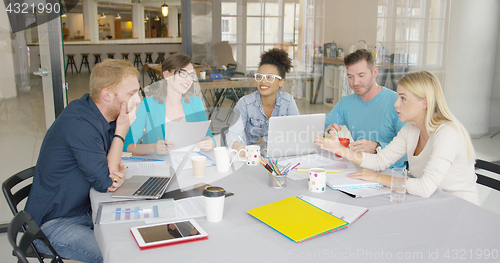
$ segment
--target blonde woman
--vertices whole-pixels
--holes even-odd
[[[435,75],[427,71],[420,71],[407,74],[399,81],[397,89],[398,98],[394,105],[400,120],[407,123],[389,145],[376,154],[360,153],[340,145],[338,138],[332,134],[332,139],[323,139],[316,137],[316,144],[322,148],[340,155],[356,164],[366,168],[378,171],[384,170],[404,155],[407,154],[412,176],[407,182],[407,193],[429,198],[438,188],[476,204],[479,204],[476,183],[477,178],[474,171],[475,155],[469,134],[463,126],[452,114],[447,106],[439,81]],[[367,169],[362,170],[349,175],[350,177],[379,183],[390,187],[391,176],[376,173]]]

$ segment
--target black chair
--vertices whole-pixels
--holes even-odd
[[[2,190],[8,204],[13,214],[16,215],[19,211],[17,207],[20,202],[26,198],[27,198],[31,189],[31,183],[25,186],[14,193],[12,193],[12,189],[17,185],[24,181],[33,177],[35,170],[35,166],[33,166],[15,174],[6,180],[2,185]]]
[[[12,189],[26,180],[31,179],[35,172],[35,166],[33,166],[15,174],[6,180],[2,185],[2,190],[11,211],[14,215],[18,215],[18,204],[22,201],[27,198],[30,192],[32,184],[31,183],[26,185],[14,193],[13,194]],[[43,259],[53,257],[50,255],[46,255],[39,253],[33,246],[27,250],[25,254],[27,258],[28,257],[38,258],[40,262],[44,262]]]
[[[476,172],[477,178],[477,183],[485,186],[489,187],[498,191],[500,191],[500,181],[488,176],[483,175]],[[500,165],[499,165],[482,160],[478,159],[476,161],[475,168],[477,169],[481,169],[498,174],[499,176],[500,174]]]
[[[221,137],[220,144],[221,142],[221,146],[227,146],[227,142],[226,138],[227,132],[228,134],[229,127],[223,127],[220,132]]]
[[[18,258],[19,262],[28,263],[27,256],[27,251],[33,246],[32,244],[34,240],[41,240],[47,247],[51,252],[53,256],[52,263],[59,262],[63,262],[61,258],[50,244],[48,239],[33,219],[29,213],[25,211],[21,211],[12,219],[9,225],[7,233],[8,239],[10,243],[13,248],[13,254]],[[18,243],[17,241],[17,237],[21,230],[24,232]]]

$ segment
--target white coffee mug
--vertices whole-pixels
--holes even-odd
[[[217,170],[219,172],[226,172],[228,171],[230,166],[238,157],[238,151],[237,151],[233,149],[229,149],[226,147],[216,147],[214,150],[215,157]],[[230,157],[230,153],[232,153],[233,151],[236,155],[231,161]]]
[[[205,79],[206,77],[206,71],[202,71],[198,73],[200,73],[200,79]]]
[[[241,149],[244,150],[245,150],[245,159],[244,161],[249,165],[254,166],[259,165],[260,161],[260,146],[256,145],[248,145],[250,146],[246,146],[245,149]]]
[[[309,170],[308,187],[309,191],[313,192],[320,193],[324,192],[326,189],[326,170],[321,168],[312,168]]]

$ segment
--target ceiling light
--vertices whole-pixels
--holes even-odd
[[[106,18],[105,14],[103,12],[101,15],[101,18]]]
[[[156,21],[160,21],[160,19],[157,15],[154,20]]]
[[[121,19],[121,15],[120,17],[119,12],[115,18],[116,19]]]
[[[168,5],[164,3],[161,7],[161,10],[163,17],[167,17],[168,15],[169,9]]]
[[[149,18],[146,14],[145,20],[148,21],[149,19]]]
[[[62,17],[66,17],[68,16],[64,13],[60,16]]]

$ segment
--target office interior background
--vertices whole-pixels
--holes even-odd
[[[0,6],[0,62],[0,162],[0,178],[2,182],[15,173],[36,164],[42,140],[47,129],[66,104],[88,92],[89,71],[84,68],[80,73],[65,70],[69,54],[75,54],[75,64],[79,70],[83,53],[87,53],[90,69],[94,64],[94,53],[101,53],[102,60],[113,52],[115,58],[122,58],[121,53],[129,53],[129,60],[134,61],[133,53],[138,52],[143,64],[148,52],[152,52],[154,61],[159,52],[171,53],[183,52],[191,55],[196,63],[219,67],[226,63],[219,61],[222,57],[237,62],[237,71],[248,74],[257,69],[261,53],[274,47],[286,49],[293,60],[294,67],[283,89],[294,96],[302,114],[329,112],[339,98],[350,91],[341,65],[329,63],[330,53],[323,50],[334,41],[339,55],[360,48],[368,48],[376,55],[381,74],[377,79],[380,84],[392,89],[396,88],[397,79],[407,72],[425,69],[435,73],[441,81],[449,107],[472,135],[478,156],[490,161],[500,161],[500,135],[490,138],[500,127],[500,0],[229,0],[193,1],[151,0],[147,1],[129,0],[80,0],[76,7],[66,12],[65,16],[29,29],[13,33],[5,7]],[[481,203],[485,207],[500,214],[498,193],[481,189]],[[0,223],[8,223],[12,217],[4,198],[0,198]],[[225,55],[215,56],[214,46],[221,42],[226,44]],[[169,16],[163,17],[160,7],[166,3],[169,7]],[[141,80],[141,86],[147,86],[150,82],[148,75]],[[63,22],[69,30],[69,36],[63,36]]]

